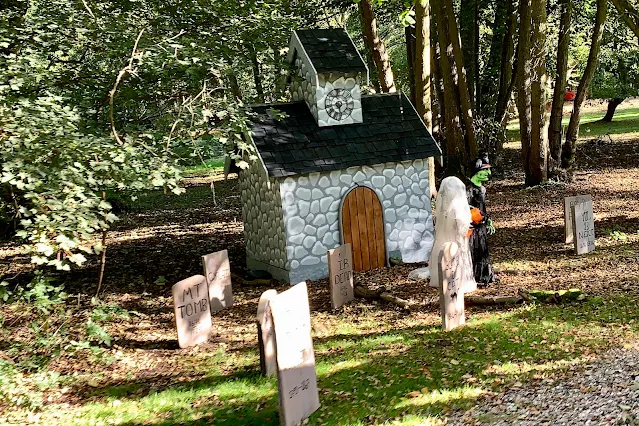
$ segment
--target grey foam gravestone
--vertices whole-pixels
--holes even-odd
[[[275,333],[278,375],[278,385],[280,405],[280,420],[282,426],[293,426],[300,423],[320,407],[311,331],[310,312],[306,282],[295,285],[290,289],[277,295],[271,302],[271,310]]]
[[[184,348],[207,342],[209,333],[212,326],[206,279],[203,275],[196,275],[176,283],[172,288],[172,292],[174,303],[174,308],[178,340],[180,348]]]
[[[573,206],[584,203],[588,201],[592,201],[592,197],[589,195],[579,195],[577,196],[566,197],[564,201],[564,207],[565,229],[565,243],[569,244],[574,242],[573,237],[574,236],[573,229],[573,221],[572,210]]]
[[[204,271],[208,286],[211,313],[215,313],[233,305],[233,298],[231,282],[230,266],[227,249],[202,256]]]
[[[331,304],[333,310],[354,299],[352,248],[350,243],[328,251],[329,286],[331,298]]]
[[[258,305],[257,317],[258,339],[260,354],[260,359],[261,373],[265,376],[269,377],[277,373],[277,363],[276,354],[275,337],[271,312],[271,302],[277,295],[277,291],[272,289],[264,292],[260,298]]]
[[[447,242],[440,252],[438,265],[439,271],[439,282],[440,304],[443,328],[448,331],[465,324],[465,313],[464,300],[463,281],[465,274],[463,263],[461,260],[461,251],[457,243],[451,242]]]
[[[573,238],[574,246],[576,254],[584,254],[595,250],[595,236],[594,223],[593,204],[592,200],[585,201],[587,202],[577,204],[572,206]]]

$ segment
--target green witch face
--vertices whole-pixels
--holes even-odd
[[[485,169],[477,172],[471,179],[477,186],[481,186],[482,183],[488,181],[490,178],[491,174],[491,170],[489,169]]]

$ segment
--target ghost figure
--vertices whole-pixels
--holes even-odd
[[[460,250],[458,255],[464,271],[461,288],[464,294],[477,290],[477,285],[473,276],[472,258],[469,248],[469,231],[471,224],[471,213],[466,195],[466,186],[458,177],[447,177],[441,183],[436,202],[436,213],[435,238],[429,262],[430,276],[430,286],[438,288],[439,284],[439,275],[438,268],[439,256],[446,242],[455,242]]]

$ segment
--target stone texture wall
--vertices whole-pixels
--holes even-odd
[[[290,177],[281,180],[280,190],[286,235],[286,269],[290,270],[289,281],[295,283],[308,279],[318,279],[328,276],[327,250],[338,246],[342,243],[339,212],[342,198],[352,188],[358,185],[368,186],[375,191],[383,206],[387,254],[407,262],[420,262],[428,259],[433,243],[433,228],[429,189],[428,164],[424,159],[399,163],[389,163],[372,166],[352,167],[345,170]]]
[[[248,169],[241,172],[240,177],[241,198],[247,261],[247,268],[257,270],[267,270],[277,279],[285,281],[289,279],[286,269],[286,240],[280,193],[280,185],[277,179],[268,177],[260,162],[255,160]]]
[[[340,73],[318,74],[318,83],[313,79],[308,65],[300,58],[296,58],[294,67],[295,71],[292,79],[290,89],[293,101],[305,100],[310,110],[320,127],[343,124],[363,123],[361,103],[361,73]],[[335,89],[348,89],[352,95],[353,101],[353,110],[349,117],[339,121],[335,120],[328,115],[324,107],[326,99],[326,95]]]
[[[316,82],[312,78],[309,66],[299,57],[295,59],[294,70],[294,74],[292,79],[290,89],[293,102],[294,101],[304,100],[307,104],[317,122],[318,117],[318,113],[316,93]]]

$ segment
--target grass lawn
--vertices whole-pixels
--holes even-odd
[[[637,337],[637,296],[608,298],[594,297],[586,302],[558,306],[530,305],[499,312],[471,312],[467,326],[449,333],[442,332],[437,315],[413,316],[390,311],[385,307],[375,307],[352,314],[346,309],[343,313],[314,315],[314,323],[322,322],[329,331],[315,332],[314,342],[322,408],[311,417],[310,424],[345,425],[382,424],[386,422],[405,425],[436,424],[450,409],[467,407],[479,397],[507,386],[518,386],[527,381],[555,381],[562,372],[577,369],[612,344],[621,344]],[[277,380],[258,376],[259,362],[255,346],[226,351],[222,345],[212,352],[209,348],[175,353],[185,363],[184,367],[199,372],[197,380],[180,381],[178,376],[173,384],[154,388],[152,383],[125,379],[120,385],[96,386],[84,404],[73,406],[48,405],[43,409],[41,421],[48,425],[58,424],[195,425],[277,424]],[[85,380],[91,375],[86,373],[78,380]]]
[[[634,102],[626,106],[622,103],[617,110],[611,123],[606,123],[599,121],[604,116],[604,111],[589,111],[582,114],[580,128],[580,138],[589,139],[600,136],[611,135],[622,135],[625,137],[637,137],[639,134],[639,108]],[[519,120],[512,120],[507,127],[507,141],[519,141]],[[567,128],[570,117],[569,113],[565,113],[561,125]]]
[[[188,176],[201,176],[208,175],[212,173],[218,174],[223,172],[225,160],[223,156],[218,158],[210,159],[199,164],[186,167],[185,170],[185,174]]]

